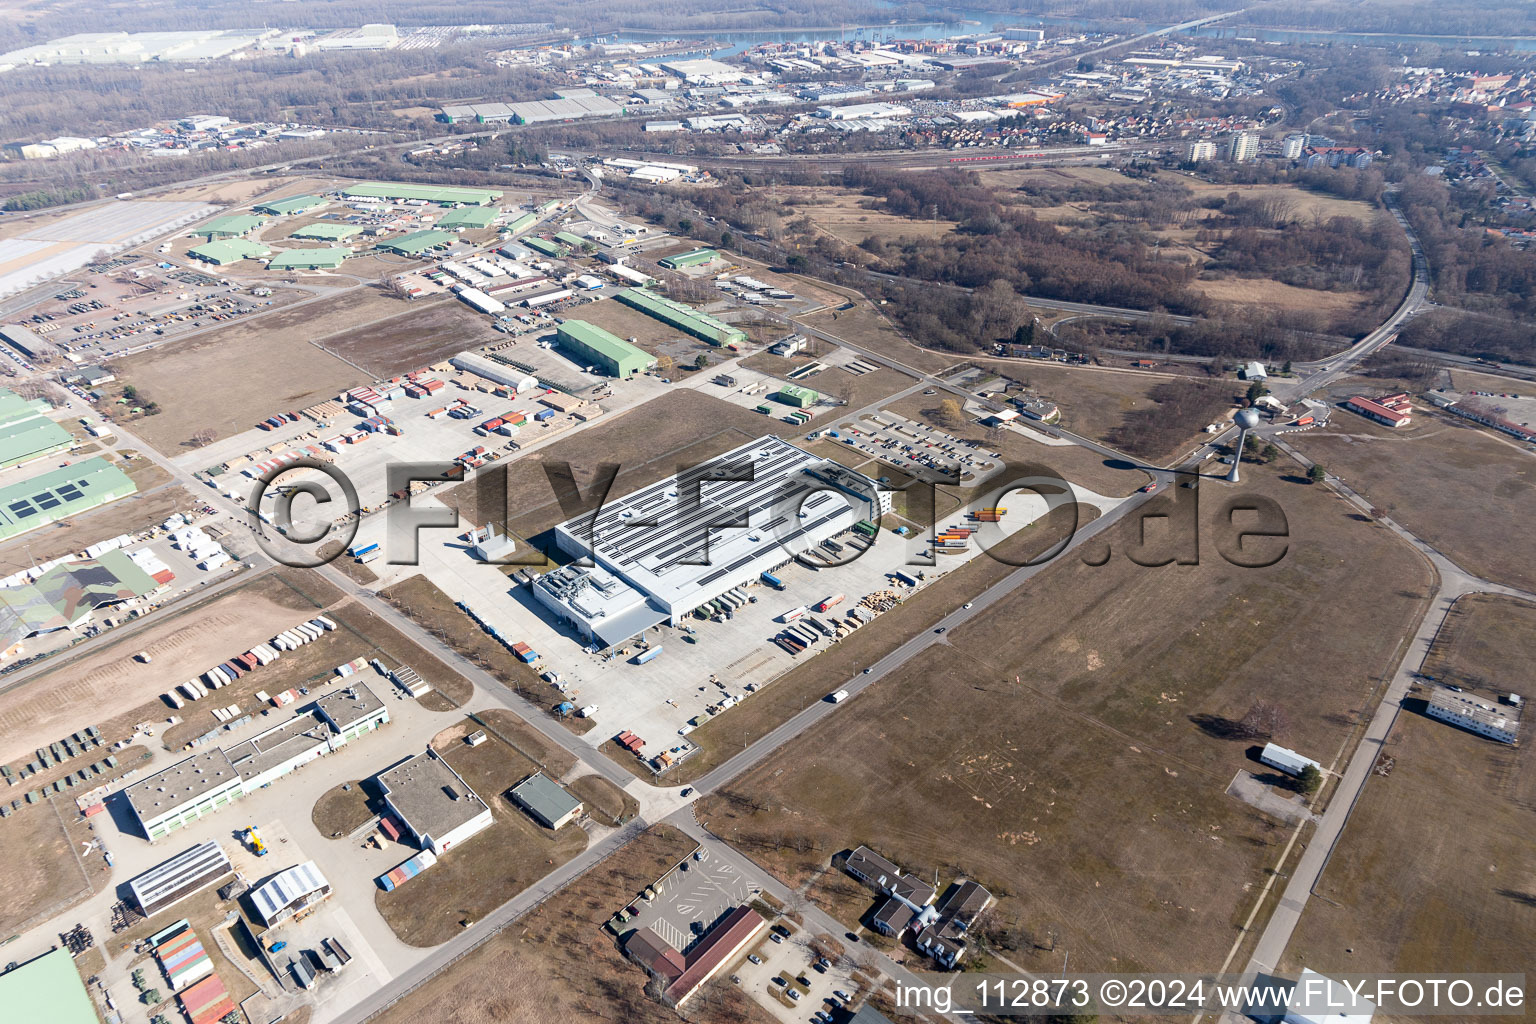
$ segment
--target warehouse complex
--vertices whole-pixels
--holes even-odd
[[[48,417],[51,407],[41,399],[27,400],[6,389],[0,389],[0,469],[8,469],[70,449],[77,443],[67,430]]]
[[[318,221],[294,230],[289,237],[296,239],[330,241],[339,241],[359,233],[363,230],[362,226],[328,221]]]
[[[347,248],[315,248],[290,250],[280,253],[272,259],[268,265],[269,269],[277,270],[288,269],[338,269],[350,253]]]
[[[445,206],[472,205],[483,206],[492,204],[502,197],[502,192],[494,190],[396,183],[367,183],[347,187],[341,192],[348,199],[371,199],[401,201],[414,201]]]
[[[617,300],[679,330],[717,346],[733,348],[746,340],[746,335],[739,329],[682,303],[655,295],[643,289],[630,288],[619,291],[615,296]]]
[[[216,266],[230,265],[249,258],[259,258],[269,255],[271,250],[265,246],[242,238],[232,237],[208,242],[189,250],[188,255],[201,261]]]
[[[27,637],[74,627],[85,621],[97,609],[113,607],[145,597],[158,591],[164,584],[150,575],[121,549],[102,551],[96,558],[77,559],[53,566],[29,582],[0,588],[0,649],[8,649]]]
[[[410,233],[378,242],[379,248],[403,255],[415,257],[432,249],[446,246],[457,238],[453,233],[441,230],[429,229]]]
[[[357,682],[317,700],[285,721],[229,748],[203,750],[122,790],[145,835],[153,842],[324,755],[389,721],[388,709],[364,683]]]
[[[311,195],[303,195],[258,203],[253,206],[254,212],[275,216],[302,214],[326,206],[328,201],[322,197]]]
[[[558,548],[577,559],[591,559],[596,566],[571,565],[538,577],[532,588],[536,598],[562,621],[602,648],[613,647],[661,622],[675,623],[692,611],[790,561],[798,553],[865,520],[876,521],[891,508],[891,496],[872,479],[772,435],[748,443],[677,476],[666,478],[627,496],[608,500],[594,518],[589,514],[562,523],[554,529]]]
[[[192,234],[214,240],[241,237],[262,226],[267,221],[264,217],[246,214],[237,214],[217,217],[192,231]]]
[[[376,776],[376,782],[389,809],[410,832],[422,849],[429,850],[438,856],[490,826],[494,821],[489,807],[442,757],[430,749]]]
[[[138,487],[121,469],[99,457],[91,458],[0,488],[0,542],[98,506],[134,494]]]
[[[576,362],[595,365],[602,373],[619,378],[628,378],[655,365],[656,359],[636,346],[621,339],[604,329],[581,320],[567,320],[557,327],[557,338],[560,345]]]

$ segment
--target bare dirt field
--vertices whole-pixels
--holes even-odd
[[[1339,408],[1326,428],[1290,436],[1294,445],[1407,528],[1468,571],[1488,579],[1529,590],[1536,589],[1536,546],[1529,542],[1536,519],[1536,458],[1469,422],[1433,414],[1417,402],[1411,425],[1395,431]]]
[[[121,383],[131,384],[161,405],[161,413],[135,421],[134,430],[165,455],[179,455],[184,442],[203,429],[213,430],[217,439],[243,431],[276,411],[301,408],[327,398],[357,383],[365,374],[313,345],[310,341],[398,311],[398,303],[371,289],[358,289],[331,298],[284,308],[258,318],[239,321],[190,339],[115,361]]]
[[[54,908],[61,909],[72,899],[85,896],[90,890],[86,875],[74,852],[74,844],[60,818],[74,819],[79,815],[70,797],[59,795],[35,805],[27,805],[0,822],[0,856],[6,857],[10,867],[0,878],[0,934],[10,937],[29,920]],[[23,787],[18,786],[7,796],[8,800],[20,795]]]
[[[515,1020],[522,1024],[557,1024],[599,1017],[628,1024],[674,1024],[677,1014],[645,995],[646,973],[626,960],[602,925],[627,901],[693,851],[696,844],[672,828],[660,824],[644,832],[526,917],[517,921],[397,1003],[378,1018],[384,1024],[480,1024]],[[723,979],[710,985],[690,1002],[690,1009],[710,1020],[738,1020],[746,1024],[767,1024],[773,1019]]]
[[[320,347],[378,377],[389,377],[445,359],[459,352],[503,339],[503,335],[492,329],[490,320],[452,297],[419,299],[409,304],[396,300],[392,313],[381,309],[382,319],[316,340]]]
[[[1254,467],[1243,489],[1279,501],[1290,524],[1287,555],[1269,568],[1239,568],[1217,555],[1219,510],[1207,499],[1200,565],[1145,567],[1130,560],[1141,524],[1131,519],[1108,533],[1109,561],[1099,540],[1052,566],[979,619],[952,631],[945,644],[858,697],[846,711],[801,736],[705,804],[701,816],[793,885],[819,876],[834,853],[865,842],[921,876],[967,874],[1000,894],[993,922],[1037,936],[1053,933],[1087,969],[1146,970],[1218,966],[1287,836],[1285,827],[1224,793],[1259,737],[1239,735],[1236,723],[1258,699],[1279,703],[1283,720],[1272,738],[1333,764],[1349,749],[1401,655],[1400,638],[1423,609],[1427,569],[1383,528],[1354,520],[1341,500],[1269,468]],[[1003,934],[1011,958],[1031,970],[1059,963],[1059,955]],[[1374,614],[1351,631],[1337,629],[1337,609],[1370,602]]]
[[[491,810],[495,822],[482,832],[456,846],[432,869],[391,892],[376,891],[375,904],[398,938],[413,946],[436,946],[459,934],[467,922],[477,921],[541,877],[586,848],[587,834],[573,824],[554,833],[533,821],[504,794],[537,769],[537,765],[494,735],[481,745],[470,748],[462,738],[479,726],[467,719],[435,736],[432,745]]]
[[[1536,755],[1529,744],[1513,748],[1417,714],[1409,700],[1381,754],[1392,760],[1389,775],[1371,777],[1316,889],[1319,898],[1310,900],[1279,969],[1292,974],[1304,965],[1323,972],[1521,972],[1529,969],[1531,948],[1536,947],[1536,920],[1530,911],[1536,897],[1536,840],[1530,827],[1530,810],[1536,797]],[[1525,644],[1526,664],[1536,651]]]
[[[11,761],[43,744],[93,724],[100,726],[108,743],[129,735],[134,721],[157,721],[171,712],[158,696],[178,682],[193,677],[237,651],[243,651],[316,612],[316,606],[276,574],[268,572],[210,600],[174,611],[170,616],[140,632],[72,658],[0,695],[0,760]],[[154,662],[144,665],[132,659],[137,651],[149,652]],[[108,724],[122,720],[115,730]]]

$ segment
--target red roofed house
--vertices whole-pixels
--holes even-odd
[[[651,973],[664,981],[663,1001],[679,1007],[758,936],[766,927],[766,921],[749,906],[742,905],[732,910],[704,935],[685,956],[668,945],[649,927],[640,928],[625,940],[624,952]]]
[[[1411,422],[1411,403],[1406,393],[1399,393],[1371,399],[1361,396],[1355,396],[1348,399],[1345,404],[1350,410],[1394,428],[1404,427]]]

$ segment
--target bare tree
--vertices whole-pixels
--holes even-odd
[[[1262,699],[1255,702],[1238,722],[1242,735],[1250,737],[1272,737],[1284,731],[1287,721],[1287,717],[1282,709],[1274,703]]]

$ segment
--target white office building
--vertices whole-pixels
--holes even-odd
[[[1437,688],[1429,697],[1425,712],[1428,716],[1504,743],[1515,744],[1518,739],[1519,720],[1507,714],[1494,700],[1463,691]]]

